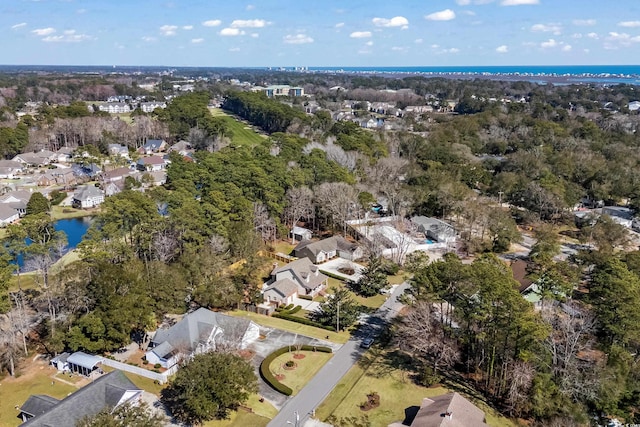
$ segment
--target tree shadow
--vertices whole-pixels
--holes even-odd
[[[402,422],[403,425],[410,426],[413,422],[420,408],[419,406],[414,405],[404,409],[405,416],[404,420]]]

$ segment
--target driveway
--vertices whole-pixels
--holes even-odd
[[[343,280],[347,280],[356,281],[361,277],[364,267],[352,261],[340,258],[335,258],[318,265],[319,270],[328,272],[333,275],[343,278]],[[347,265],[354,269],[354,275],[349,275],[345,274],[338,271],[339,268],[346,265]]]
[[[341,344],[336,344],[328,341],[320,340],[305,336],[273,328],[269,328],[260,326],[260,335],[266,337],[250,344],[247,349],[255,353],[252,359],[252,363],[256,369],[256,373],[259,377],[259,367],[264,358],[277,349],[300,342],[304,344],[331,347],[335,353],[341,348]],[[259,382],[259,394],[279,409],[286,403],[289,398],[276,391],[260,379]]]
[[[403,293],[408,287],[408,283],[404,282],[395,289],[393,293],[375,313],[369,317],[366,327],[359,329],[352,338],[339,349],[331,359],[297,395],[288,399],[280,411],[268,425],[268,427],[286,427],[290,424],[297,426],[303,426],[315,410],[335,387],[341,379],[355,364],[366,350],[359,347],[361,340],[367,336],[376,336],[381,330],[385,323],[397,315],[402,308],[402,304],[397,301],[397,297]],[[295,422],[298,416],[300,422]]]

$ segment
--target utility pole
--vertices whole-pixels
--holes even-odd
[[[505,192],[501,191],[498,191],[499,199],[499,206],[502,207],[501,199],[502,195]]]

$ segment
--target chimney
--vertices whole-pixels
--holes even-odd
[[[309,274],[306,272],[302,272],[301,275],[304,280],[308,283],[309,281]]]
[[[317,266],[313,265],[310,268],[310,270],[317,278],[319,270]]]

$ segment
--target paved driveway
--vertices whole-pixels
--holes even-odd
[[[354,365],[366,350],[360,348],[360,342],[366,336],[371,335],[376,336],[381,330],[383,325],[398,314],[403,305],[396,300],[409,286],[406,282],[397,287],[384,304],[368,319],[367,327],[359,329],[354,336],[337,351],[333,357],[297,395],[288,399],[283,407],[273,420],[269,423],[267,427],[286,427],[290,424],[301,427],[337,384],[340,380]],[[300,422],[296,424],[296,414],[297,414]]]

